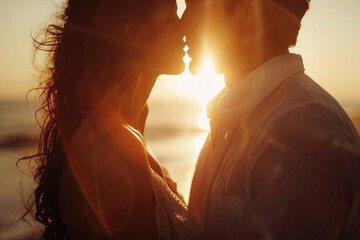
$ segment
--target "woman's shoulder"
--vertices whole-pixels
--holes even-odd
[[[129,234],[136,236],[140,234],[133,230],[135,225],[143,225],[146,233],[153,235],[154,218],[153,214],[154,210],[153,194],[146,150],[141,135],[118,116],[109,112],[92,114],[81,125],[65,147],[68,165],[68,170],[64,170],[62,184],[61,199],[65,212],[67,207],[72,211],[75,207],[81,209],[64,214],[71,229],[77,230],[78,223],[74,223],[75,214],[80,214],[81,225],[87,226],[92,230],[92,234],[108,234],[116,236]]]

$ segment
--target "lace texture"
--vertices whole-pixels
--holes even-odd
[[[190,213],[185,203],[174,193],[170,189],[164,179],[159,176],[156,172],[152,171],[152,182],[156,201],[155,212],[157,224],[159,239],[168,240],[176,239],[183,240],[202,239],[201,235],[201,231],[196,222]]]

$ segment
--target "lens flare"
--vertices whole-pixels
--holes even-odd
[[[216,77],[217,74],[216,74],[214,62],[211,56],[207,54],[203,58],[203,63],[201,68],[198,74],[200,78],[207,79],[211,79],[215,77]]]

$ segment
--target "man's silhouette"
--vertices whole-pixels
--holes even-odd
[[[202,57],[207,48],[213,54],[218,71],[224,73],[227,87],[209,104],[208,113],[211,120],[211,131],[199,157],[191,189],[189,208],[205,232],[205,239],[360,239],[360,138],[349,118],[337,101],[305,74],[301,55],[289,54],[288,47],[295,46],[302,19],[309,7],[309,0],[188,0],[183,22],[186,32],[189,54],[192,59],[190,70],[194,72],[199,67]]]

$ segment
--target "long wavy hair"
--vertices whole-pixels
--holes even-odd
[[[67,160],[63,141],[70,138],[80,124],[91,112],[94,105],[87,101],[99,101],[118,83],[125,89],[128,83],[120,77],[140,65],[145,53],[131,42],[134,38],[156,12],[158,4],[148,0],[68,0],[64,5],[60,14],[54,19],[54,23],[47,26],[40,37],[34,38],[35,54],[39,52],[45,52],[47,56],[45,67],[41,75],[39,84],[41,107],[38,111],[44,118],[40,121],[41,129],[37,154],[24,157],[19,160],[30,160],[35,167],[34,172],[34,181],[38,184],[34,194],[34,204],[36,208],[35,219],[45,226],[41,239],[70,239],[60,215],[59,206],[59,186],[62,170]],[[123,53],[131,51],[131,58]],[[119,65],[123,72],[119,75],[118,69]],[[116,70],[116,77],[113,75]]]

